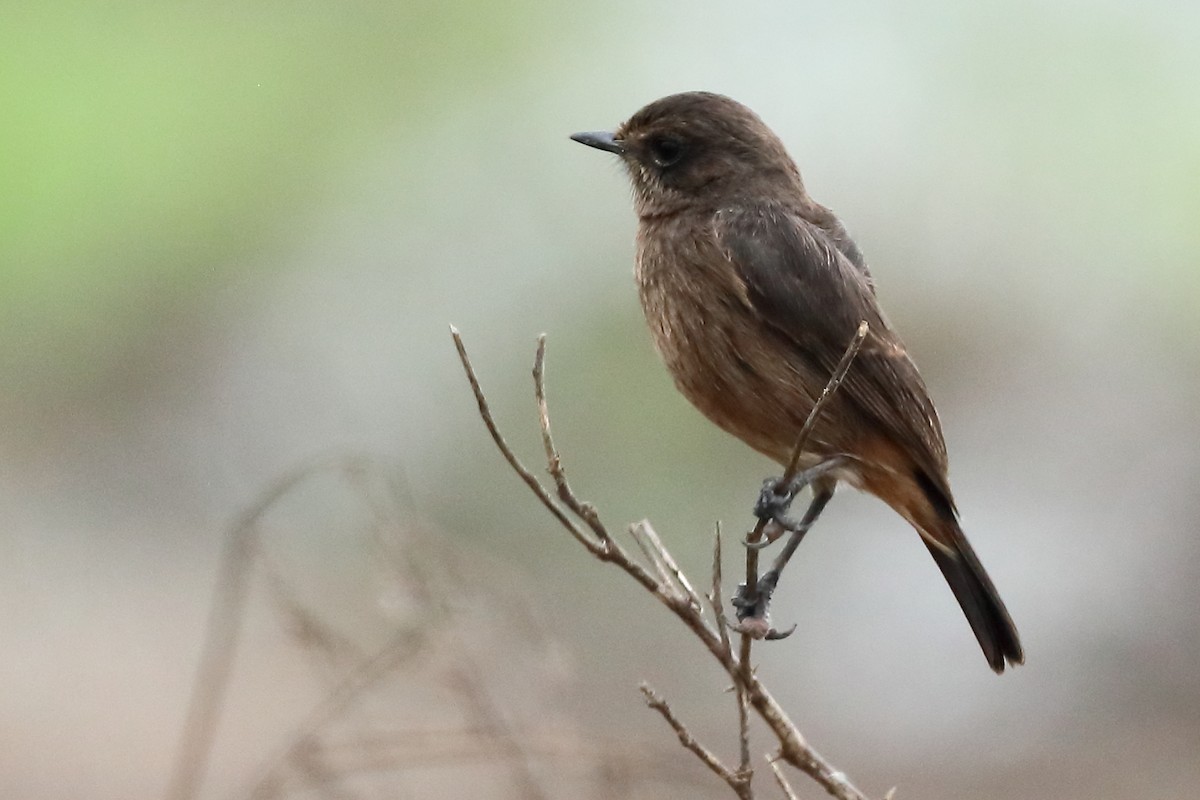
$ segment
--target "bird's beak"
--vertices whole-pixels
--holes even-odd
[[[613,133],[605,131],[597,131],[593,132],[582,132],[573,134],[569,137],[575,141],[591,147],[621,155],[625,152],[624,146],[617,141]]]

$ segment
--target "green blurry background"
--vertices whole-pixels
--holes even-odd
[[[769,464],[708,425],[676,395],[648,344],[630,275],[634,221],[618,166],[565,138],[575,130],[611,127],[656,96],[699,88],[727,93],[755,108],[788,144],[816,198],[838,211],[868,256],[884,305],[916,355],[943,416],[962,519],[1026,638],[1028,666],[996,679],[911,531],[877,502],[845,491],[804,549],[774,608],[779,621],[800,624],[794,639],[759,650],[763,671],[813,742],[872,793],[931,798],[1182,798],[1200,781],[1200,494],[1200,342],[1200,7],[1170,2],[663,3],[384,3],[47,4],[6,8],[0,37],[0,585],[0,646],[0,795],[27,798],[156,796],[165,784],[199,649],[225,525],[280,472],[317,452],[370,451],[403,465],[420,513],[451,546],[522,579],[567,654],[558,703],[575,710],[581,728],[660,741],[667,736],[633,689],[645,676],[682,704],[701,732],[728,745],[729,718],[719,680],[652,602],[581,554],[536,506],[486,441],[449,341],[447,322],[461,327],[501,421],[522,453],[539,453],[527,377],[535,334],[548,330],[550,388],[558,436],[575,483],[614,526],[648,515],[690,572],[703,573],[716,519],[738,531]],[[233,797],[270,741],[284,690],[238,704],[206,791]]]

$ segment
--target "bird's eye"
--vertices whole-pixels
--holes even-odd
[[[684,153],[684,145],[680,140],[669,137],[659,137],[651,140],[648,144],[648,151],[655,164],[662,168],[667,168],[679,162]]]

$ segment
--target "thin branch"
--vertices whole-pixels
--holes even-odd
[[[659,713],[676,733],[682,746],[691,752],[712,771],[732,788],[739,798],[750,800],[754,797],[748,776],[739,771],[735,772],[724,765],[717,756],[696,739],[683,722],[678,719],[666,701],[648,684],[643,682],[639,687],[648,706]]]
[[[826,404],[841,385],[851,365],[858,353],[869,330],[868,321],[862,320],[854,336],[834,370],[821,395],[814,404],[803,425],[793,448],[791,458],[784,473],[783,482],[788,483],[797,474],[800,457],[815,425]]]
[[[738,667],[732,674],[740,705],[743,697],[757,681],[752,664],[751,653],[754,637],[749,633],[743,632],[740,639]],[[748,548],[747,553],[756,552],[752,548]]]
[[[629,554],[609,533],[592,505],[579,500],[569,485],[557,450],[552,440],[544,386],[544,337],[540,338],[534,369],[535,391],[548,470],[555,482],[558,497],[566,508],[560,507],[536,478],[517,459],[497,429],[458,331],[451,326],[454,341],[484,421],[495,443],[512,467],[559,522],[598,559],[618,566],[651,593],[692,631],[745,694],[745,698],[779,742],[779,757],[808,775],[837,800],[867,800],[866,796],[810,746],[769,691],[759,680],[751,667],[747,637],[743,637],[742,658],[734,658],[724,626],[716,631],[706,622],[702,611],[668,582],[656,578],[652,572],[631,558]],[[715,573],[713,604],[719,604],[720,571]],[[592,532],[594,538],[566,515],[568,511],[580,519]]]
[[[722,568],[721,526],[719,521],[716,526],[714,538],[712,573],[712,583],[710,593],[707,598],[714,615],[716,627],[719,633],[721,645],[724,652],[732,661],[732,652],[727,623],[722,596],[722,585],[723,581]]]
[[[458,353],[477,403],[480,414],[495,444],[511,467],[521,478],[552,515],[584,546],[593,553],[599,554],[603,547],[590,539],[584,531],[566,515],[564,511],[558,506],[533,474],[526,468],[511,449],[496,425],[488,404],[457,328],[451,324],[450,329]],[[548,417],[544,417],[543,430],[544,438],[548,443],[548,452],[553,449],[549,437]],[[540,346],[539,356],[544,350]]]
[[[630,533],[659,573],[662,584],[678,586],[691,606],[698,611],[703,608],[700,597],[665,546],[648,520],[642,520],[630,526]]]
[[[645,535],[645,519],[641,522],[631,524],[628,529],[630,535],[653,568],[658,578],[661,591],[671,592],[673,596],[683,598],[682,592],[678,591],[667,566],[665,562]]]
[[[561,458],[554,444],[552,436],[544,383],[544,367],[546,334],[539,334],[533,370],[535,390],[535,400],[537,404],[544,448],[546,453],[549,473],[554,479],[559,497],[567,507],[585,522],[604,546],[612,546],[613,542],[607,530],[600,520],[594,508],[589,504],[578,500],[570,488],[561,462]]]
[[[786,800],[799,800],[798,796],[787,780],[782,770],[778,764],[778,759],[769,755],[766,759],[772,768],[777,783],[783,792]],[[884,799],[889,800],[889,798]]]
[[[734,685],[738,716],[739,746],[739,773],[748,781],[752,778],[753,770],[751,765],[750,744],[750,727],[749,706],[746,686],[740,681],[735,680]]]

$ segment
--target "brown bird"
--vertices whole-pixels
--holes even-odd
[[[870,330],[842,385],[819,418],[800,461],[814,500],[800,524],[783,520],[782,512],[797,486],[782,487],[783,505],[761,501],[755,512],[796,530],[791,550],[831,498],[839,480],[882,499],[917,530],[956,597],[992,669],[1024,662],[1017,631],[993,584],[961,530],[947,475],[947,455],[938,417],[917,368],[880,309],[863,256],[833,212],[812,200],[782,142],[751,110],[725,96],[697,92],[669,96],[644,107],[614,132],[575,133],[573,140],[619,155],[630,176],[638,218],[636,276],[641,302],[657,348],[681,393],[714,423],[777,462],[787,463],[802,425],[862,320]]]

